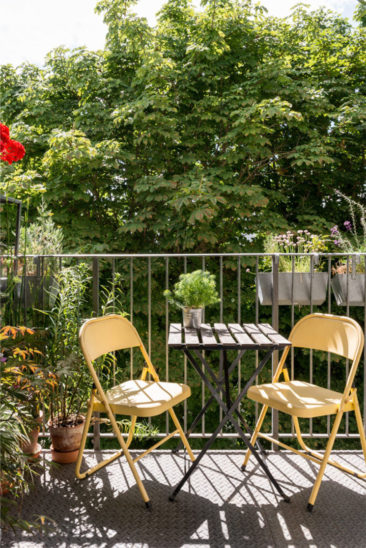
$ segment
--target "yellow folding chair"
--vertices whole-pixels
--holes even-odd
[[[179,434],[192,462],[195,458],[174,411],[173,407],[192,395],[188,385],[169,382],[161,382],[141,340],[134,326],[124,317],[117,315],[109,315],[86,321],[80,329],[79,339],[82,350],[93,380],[93,387],[88,405],[86,420],[82,436],[81,445],[76,465],[76,477],[83,480],[124,454],[130,467],[147,508],[151,506],[149,498],[135,466],[136,462],[175,435]],[[94,360],[103,355],[115,351],[135,347],[139,347],[145,362],[140,380],[129,380],[113,387],[105,392],[102,387],[93,364]],[[81,473],[80,469],[87,436],[93,412],[107,413],[108,417],[121,448],[109,458]],[[169,412],[176,429],[135,459],[131,457],[128,449],[132,441],[137,417],[151,417],[159,415],[166,411]],[[115,418],[116,414],[127,415],[131,416],[131,425],[127,441],[124,440]],[[146,380],[148,372],[152,376],[152,381]]]
[[[329,458],[344,412],[354,411],[363,452],[366,464],[366,442],[364,429],[354,381],[364,344],[364,337],[361,328],[357,322],[347,317],[315,313],[302,318],[293,328],[289,337],[293,347],[298,347],[329,352],[352,360],[345,388],[343,393],[338,392],[305,382],[295,380],[291,381],[285,362],[291,347],[285,348],[271,383],[253,386],[248,391],[248,398],[263,404],[259,418],[252,436],[251,443],[255,443],[258,436],[319,464],[320,468],[308,502],[307,509],[312,512],[327,463],[361,479],[366,478],[366,474],[346,467]],[[260,432],[261,427],[269,406],[292,416],[298,441],[303,451],[298,450]],[[329,415],[335,415],[334,421],[324,455],[314,451],[306,445],[302,437],[298,418],[311,418]],[[248,449],[244,459],[243,470],[247,464],[251,453]],[[284,378],[284,382],[278,382],[281,374]]]

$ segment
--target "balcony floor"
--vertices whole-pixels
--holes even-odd
[[[288,505],[276,494],[260,469],[251,460],[245,473],[241,472],[242,453],[238,451],[212,451],[206,454],[199,467],[173,503],[167,499],[181,477],[188,462],[184,454],[175,455],[167,451],[157,451],[139,461],[138,466],[152,502],[152,512],[146,510],[125,459],[117,460],[88,479],[79,482],[74,476],[74,465],[52,466],[38,478],[36,488],[25,498],[23,517],[28,520],[42,514],[48,517],[47,528],[43,533],[6,532],[2,540],[2,546],[24,548],[41,547],[152,547],[156,548],[205,547],[341,547],[364,548],[366,544],[366,481],[359,480],[328,466],[312,515],[305,510],[317,468],[313,463],[295,455],[286,453],[269,453],[267,460],[271,470],[292,500]],[[365,469],[361,452],[337,452],[338,459],[360,469]],[[104,458],[110,451],[96,453],[88,452],[86,459],[89,465]],[[45,452],[44,458],[49,460],[49,453]]]

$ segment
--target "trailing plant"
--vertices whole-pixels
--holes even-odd
[[[179,277],[179,281],[175,283],[173,291],[167,290],[163,293],[170,303],[180,308],[188,307],[195,308],[199,308],[220,302],[220,300],[216,288],[215,275],[209,273],[208,271],[197,270],[191,273],[181,274]]]

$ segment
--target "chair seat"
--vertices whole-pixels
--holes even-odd
[[[291,381],[263,384],[250,387],[247,394],[249,398],[255,401],[269,406],[285,413],[302,418],[308,418],[335,414],[338,410],[343,394],[302,381]],[[346,405],[345,411],[353,409],[352,402]]]
[[[184,384],[168,382],[159,382],[139,380],[130,380],[113,387],[105,393],[112,410],[114,414],[132,415],[142,417],[150,417],[158,415],[176,405],[187,398],[191,395],[190,387]],[[105,407],[101,401],[96,400],[93,406],[94,411],[105,412]]]

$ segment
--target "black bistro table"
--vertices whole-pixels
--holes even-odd
[[[280,495],[288,502],[289,500],[269,470],[260,453],[265,454],[258,441],[256,445],[258,450],[250,442],[251,430],[239,410],[239,404],[265,365],[271,357],[274,351],[283,349],[292,344],[288,340],[277,332],[268,323],[260,324],[246,323],[241,325],[233,323],[216,323],[212,326],[208,324],[202,324],[199,329],[191,328],[185,328],[180,324],[170,324],[168,344],[169,348],[182,350],[203,381],[211,395],[193,422],[187,433],[187,438],[193,432],[196,425],[211,404],[216,401],[223,412],[223,418],[169,498],[173,501],[183,486],[213,443],[226,423],[230,420],[238,435],[250,450],[269,479]],[[244,386],[233,402],[230,395],[230,375],[248,350],[257,350],[264,351],[264,355],[253,373],[247,380]],[[218,368],[213,368],[206,359],[205,352],[218,350],[221,355]],[[238,352],[235,359],[230,363],[227,353],[234,350]]]

